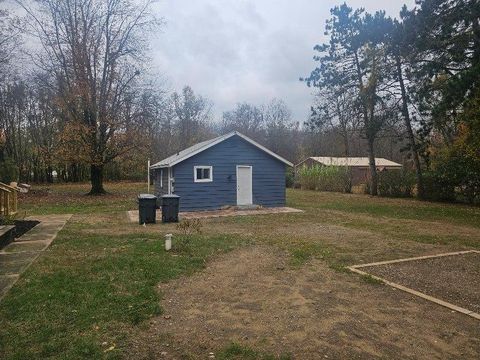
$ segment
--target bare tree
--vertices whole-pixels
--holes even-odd
[[[43,48],[43,52],[35,56],[35,62],[43,70],[51,74],[50,83],[56,90],[56,95],[65,120],[71,125],[64,128],[76,131],[66,139],[74,140],[82,146],[75,149],[79,157],[90,165],[91,190],[89,194],[100,194],[105,193],[103,186],[104,166],[119,156],[136,147],[135,137],[128,133],[131,129],[127,123],[128,117],[122,116],[128,93],[132,91],[144,65],[146,47],[144,32],[159,24],[149,12],[151,0],[147,0],[141,3],[131,0],[107,0],[103,1],[89,0],[38,0],[33,8],[23,1],[16,0],[28,14],[30,29],[38,39]]]
[[[183,149],[200,141],[206,136],[205,131],[211,118],[211,105],[209,101],[201,96],[195,94],[191,87],[185,86],[182,90],[181,94],[174,92],[171,98],[173,110],[174,121],[174,125],[177,131],[179,150]]]
[[[351,90],[347,89],[335,88],[337,89],[325,89],[316,93],[316,102],[311,111],[311,115],[306,124],[310,129],[321,129],[327,125],[332,131],[340,136],[342,140],[344,149],[343,156],[351,156],[351,138],[359,130],[360,124],[360,116],[357,105],[355,95]]]
[[[234,130],[238,131],[267,146],[275,152],[293,161],[298,160],[300,149],[299,145],[302,141],[298,140],[300,136],[299,123],[292,120],[292,115],[291,111],[283,100],[274,98],[265,104],[257,105],[246,103],[240,103],[232,110],[224,112],[220,129],[223,133]]]
[[[292,113],[284,101],[279,99],[273,99],[268,103],[262,107],[265,126],[265,145],[275,152],[284,157],[293,161],[297,160],[298,156],[298,145],[299,123],[292,120]]]
[[[7,10],[1,7],[1,5],[5,0],[0,0],[0,163],[3,162],[5,158],[5,153],[7,145],[7,140],[9,136],[6,126],[7,117],[6,110],[7,105],[4,100],[9,97],[7,94],[8,92],[6,80],[10,72],[10,61],[15,49],[18,45],[18,32],[14,27],[15,22]]]
[[[235,109],[224,112],[221,127],[223,132],[232,131],[239,131],[248,136],[258,140],[262,140],[264,136],[264,116],[263,109],[254,105],[246,103],[240,103],[236,105]]]
[[[0,81],[2,81],[7,73],[7,70],[13,56],[15,54],[19,44],[19,24],[18,19],[10,14],[6,9],[2,8],[2,3],[4,3],[4,0],[0,0]]]

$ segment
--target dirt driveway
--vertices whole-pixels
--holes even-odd
[[[436,359],[455,358],[473,359],[480,353],[480,322],[384,285],[364,281],[355,275],[334,271],[323,260],[312,260],[300,268],[290,267],[288,254],[276,248],[264,246],[250,246],[224,255],[212,261],[203,272],[158,286],[163,296],[162,307],[166,310],[163,315],[151,321],[150,327],[141,334],[142,341],[133,345],[135,358],[207,358],[233,341],[277,355],[288,354],[294,359],[345,358],[353,359],[394,358]]]

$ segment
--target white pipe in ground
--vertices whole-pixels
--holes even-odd
[[[167,251],[171,250],[172,242],[172,234],[166,234],[165,237],[165,250]]]

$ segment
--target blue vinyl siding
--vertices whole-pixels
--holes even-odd
[[[174,193],[180,196],[180,210],[185,211],[215,209],[228,205],[236,205],[237,201],[236,172],[236,165],[248,165],[252,166],[253,203],[267,207],[280,206],[285,206],[285,175],[286,165],[282,162],[236,135],[178,164],[173,167],[173,174],[175,182]],[[213,166],[213,182],[194,182],[194,166]]]

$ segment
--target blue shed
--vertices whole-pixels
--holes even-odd
[[[286,172],[286,166],[293,166],[290,162],[281,157],[249,138],[237,132],[232,132],[213,139],[194,145],[151,166],[154,178],[156,195],[175,194],[180,196],[180,211],[210,210],[217,209],[227,206],[245,206],[258,205],[266,207],[285,206]]]

